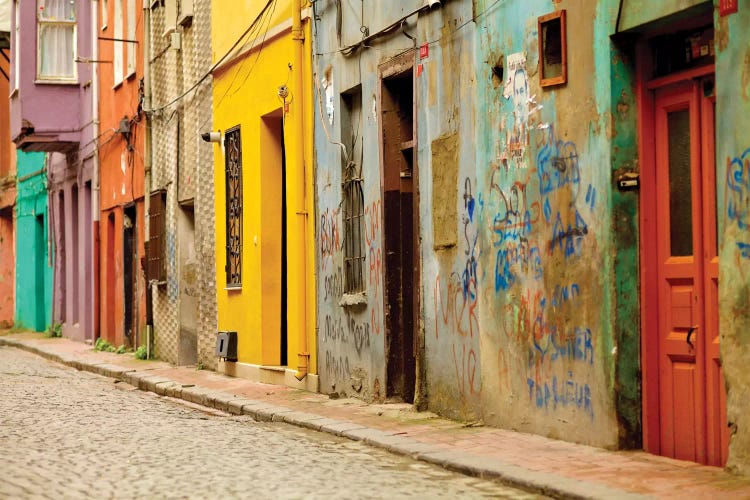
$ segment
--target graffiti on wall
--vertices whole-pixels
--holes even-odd
[[[446,332],[451,343],[451,351],[458,389],[462,396],[479,394],[481,387],[481,376],[477,352],[479,339],[479,324],[477,311],[478,297],[478,263],[479,251],[478,247],[477,206],[482,207],[481,199],[475,199],[471,179],[464,179],[462,226],[463,237],[459,240],[464,247],[462,257],[462,268],[458,271],[454,271],[446,278],[441,278],[440,273],[436,276],[433,294],[436,315],[435,328],[435,339],[439,338],[441,329]]]
[[[321,214],[319,231],[320,239],[320,248],[321,270],[325,271],[329,261],[332,261],[335,253],[341,250],[343,243],[340,232],[340,208],[332,209],[328,208]]]
[[[741,154],[733,158],[728,158],[727,163],[727,192],[726,190],[727,215],[729,223],[734,223],[741,231],[750,232],[750,147]],[[750,259],[750,241],[746,242],[737,242],[740,257],[744,259]]]
[[[504,126],[506,132],[501,148],[500,157],[504,164],[511,164],[519,168],[527,168],[525,151],[529,141],[528,129],[529,107],[530,98],[529,93],[528,75],[526,69],[526,58],[524,53],[516,53],[508,55],[508,77],[505,83],[503,95],[506,100],[512,100],[513,110],[511,124]]]

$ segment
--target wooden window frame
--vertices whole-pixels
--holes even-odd
[[[566,10],[564,9],[538,17],[538,30],[539,70],[540,86],[545,87],[559,85],[567,83],[567,46],[566,23]],[[561,58],[561,74],[554,77],[545,77],[545,52],[544,25],[559,18],[560,23],[560,36]]]
[[[154,281],[160,284],[166,283],[166,222],[167,192],[163,189],[159,189],[151,192],[149,196],[149,239],[146,250],[147,258],[147,279],[150,283]]]

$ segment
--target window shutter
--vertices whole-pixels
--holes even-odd
[[[165,250],[166,204],[166,190],[159,190],[150,193],[149,222],[149,239],[147,251],[148,258],[147,271],[147,279],[150,281],[155,280],[159,282],[166,281]]]

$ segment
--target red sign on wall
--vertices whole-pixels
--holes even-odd
[[[429,47],[428,43],[426,43],[421,46],[420,47],[420,59],[423,59],[428,57],[429,51]]]
[[[736,13],[738,10],[738,0],[719,0],[719,12],[720,16],[725,16],[732,13]]]

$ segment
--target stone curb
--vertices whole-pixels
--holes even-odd
[[[531,470],[481,457],[468,455],[433,444],[421,442],[411,438],[363,426],[352,422],[334,419],[281,406],[274,405],[264,401],[246,399],[232,394],[192,385],[183,385],[168,378],[107,363],[96,363],[58,354],[19,340],[0,336],[0,345],[24,350],[61,364],[125,382],[144,391],[187,401],[235,415],[247,415],[260,422],[281,422],[358,441],[397,454],[433,464],[453,471],[480,478],[495,480],[512,487],[561,499],[640,499],[648,497],[593,483],[577,481],[569,478]]]

